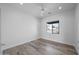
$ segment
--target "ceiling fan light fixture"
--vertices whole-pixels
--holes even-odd
[[[41,14],[42,17],[44,15],[44,11],[42,9]]]
[[[41,8],[41,16],[44,16],[45,9],[43,8]]]

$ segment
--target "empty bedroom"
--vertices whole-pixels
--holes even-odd
[[[0,3],[0,33],[1,31],[0,36],[0,54],[3,55],[78,55],[79,53],[79,36],[78,38],[79,34],[79,4],[77,3]]]

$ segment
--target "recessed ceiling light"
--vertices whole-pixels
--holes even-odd
[[[57,8],[60,10],[63,8],[60,6]]]
[[[23,5],[23,3],[20,3],[20,5]]]

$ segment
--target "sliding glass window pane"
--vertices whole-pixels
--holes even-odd
[[[52,27],[53,29],[53,33],[55,33],[55,34],[59,33],[59,30],[58,23],[54,23]]]
[[[47,24],[47,31],[48,33],[52,33],[52,24]]]

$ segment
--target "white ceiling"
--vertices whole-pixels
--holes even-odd
[[[42,18],[46,17],[56,14],[67,11],[68,10],[75,9],[76,4],[74,3],[25,3],[22,5],[19,4],[21,3],[11,3],[7,5],[9,5],[14,6],[21,9],[26,12],[27,12],[32,15],[38,18]],[[45,9],[44,15],[45,16],[41,17],[40,13],[41,15],[41,6],[43,5]],[[61,10],[57,9],[59,8],[60,5],[62,8]],[[6,2],[5,6],[7,4]],[[48,15],[48,13],[49,13],[49,14]]]

